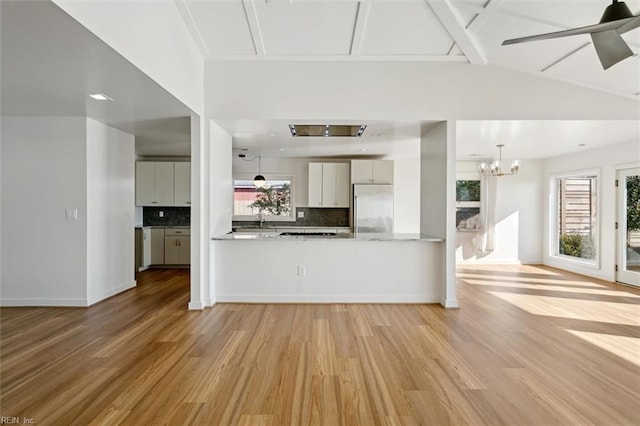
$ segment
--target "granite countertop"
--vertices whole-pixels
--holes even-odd
[[[190,229],[190,226],[184,226],[158,225],[136,225],[135,228],[138,229],[146,228],[153,229]]]
[[[422,234],[392,233],[362,233],[354,234],[348,233],[333,235],[297,235],[295,236],[287,235],[256,233],[243,232],[239,233],[229,233],[211,238],[216,241],[234,241],[245,240],[254,241],[258,240],[265,241],[271,240],[284,241],[300,241],[323,240],[360,241],[414,241],[437,242],[443,242],[444,239]]]

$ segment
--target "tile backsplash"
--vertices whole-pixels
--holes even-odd
[[[268,224],[272,226],[298,226],[321,227],[349,227],[349,208],[318,208],[296,207],[296,222],[286,221],[269,221]],[[259,221],[234,221],[232,226],[246,226],[259,225]],[[304,218],[297,218],[297,212],[304,212]]]
[[[143,226],[190,226],[190,207],[143,207]],[[159,217],[162,211],[163,217]]]

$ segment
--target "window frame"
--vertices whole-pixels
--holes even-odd
[[[549,200],[548,223],[548,242],[549,240],[548,253],[549,257],[555,260],[594,269],[600,269],[602,224],[601,215],[602,184],[601,171],[599,168],[586,169],[553,174],[549,176]],[[594,240],[596,247],[595,259],[584,259],[559,253],[559,183],[561,179],[574,178],[580,178],[588,175],[595,176],[596,182],[596,197],[595,210],[596,222],[594,228],[597,234]]]
[[[291,212],[289,216],[263,216],[263,222],[296,222],[296,214],[294,205],[295,189],[295,175],[291,174],[270,174],[266,176],[267,183],[271,180],[288,180],[291,182],[290,187],[290,194]],[[238,221],[253,222],[261,220],[258,214],[252,215],[235,215],[235,208],[234,198],[235,194],[235,180],[248,180],[252,181],[256,173],[234,173],[232,176],[232,183],[233,189],[231,194],[232,212],[232,221]]]

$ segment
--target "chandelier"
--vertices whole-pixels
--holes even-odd
[[[504,146],[504,144],[495,145],[499,148],[499,160],[488,163],[486,162],[482,162],[479,167],[481,174],[485,176],[500,176],[511,175],[516,174],[519,170],[519,161],[517,160],[512,161],[508,172],[503,172],[502,165],[502,149]]]

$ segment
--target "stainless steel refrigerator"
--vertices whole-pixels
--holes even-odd
[[[354,204],[354,219],[353,224],[355,233],[393,233],[393,185],[359,184],[353,185]]]

